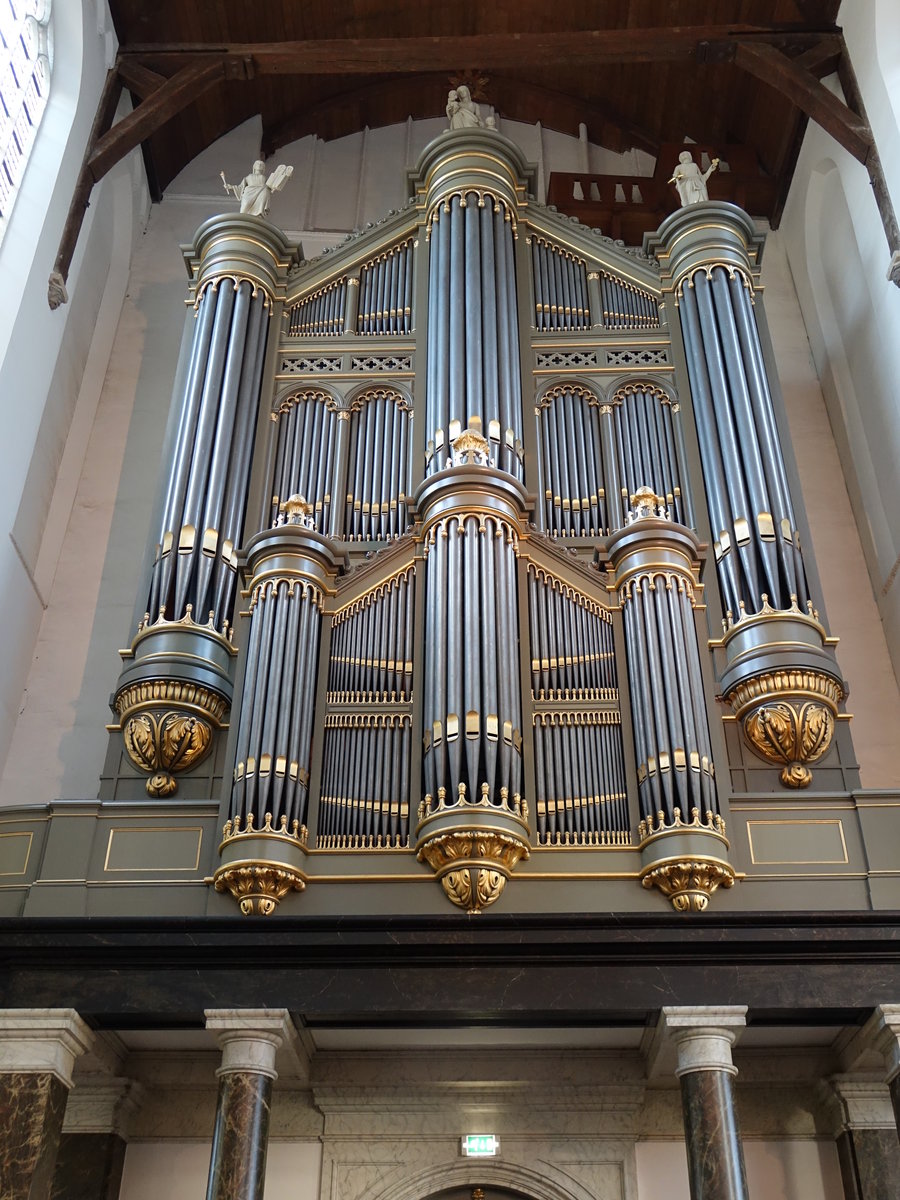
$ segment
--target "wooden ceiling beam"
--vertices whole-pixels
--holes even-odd
[[[98,181],[128,153],[189,104],[225,78],[225,63],[220,59],[182,67],[175,75],[168,79],[132,111],[97,140],[89,154],[87,165],[94,182]]]
[[[48,283],[48,303],[53,310],[68,300],[66,284],[75,248],[94,185],[131,151],[190,103],[230,74],[247,76],[246,63],[241,69],[240,61],[226,65],[221,57],[216,60],[184,66],[170,78],[161,77],[138,61],[131,61],[123,71],[121,62],[108,73],[68,212],[53,270]],[[126,84],[140,95],[143,90],[148,93],[141,103],[117,123],[112,124],[123,88]],[[154,77],[162,81],[153,89]]]
[[[128,58],[119,62],[118,71],[124,85],[134,94],[142,100],[149,98],[152,94],[158,91],[167,80],[165,76],[149,68],[137,59]]]
[[[837,32],[830,22],[813,31],[805,24],[779,24],[759,25],[738,23],[687,26],[497,33],[458,36],[364,38],[256,43],[138,43],[121,47],[122,59],[135,55],[155,67],[166,68],[192,59],[200,61],[211,56],[251,58],[259,74],[292,74],[311,75],[413,73],[457,70],[476,66],[480,70],[512,70],[543,66],[575,67],[644,62],[682,61],[693,56],[698,43],[747,39],[781,42],[799,47],[815,43],[822,34]]]
[[[824,76],[837,70],[843,53],[843,38],[838,35],[829,35],[824,37],[817,43],[794,58],[795,65],[809,72],[820,79]]]
[[[812,74],[772,45],[760,43],[750,44],[743,42],[736,46],[735,61],[737,66],[778,91],[823,128],[861,163],[865,163],[874,140],[867,122],[851,110],[842,100],[829,90]]]

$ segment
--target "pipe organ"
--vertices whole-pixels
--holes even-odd
[[[740,209],[710,202],[674,213],[640,251],[623,247],[534,202],[534,174],[517,147],[491,128],[448,132],[425,149],[412,176],[409,206],[310,263],[265,219],[227,214],[205,223],[187,254],[192,279],[191,346],[179,378],[152,560],[116,692],[112,752],[117,795],[143,788],[153,797],[220,787],[224,831],[213,883],[250,913],[268,914],[326,874],[332,879],[438,878],[446,898],[472,914],[512,893],[510,878],[565,877],[569,860],[593,878],[630,877],[691,913],[735,882],[726,827],[736,773],[756,772],[770,790],[810,786],[813,766],[849,757],[849,740],[835,728],[844,689],[818,609],[815,577],[785,457],[757,290],[761,238]]]

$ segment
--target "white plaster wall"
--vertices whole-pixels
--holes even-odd
[[[194,1200],[206,1194],[210,1157],[210,1142],[148,1142],[129,1142],[126,1153],[119,1200]],[[321,1146],[316,1142],[278,1141],[272,1138],[268,1147],[264,1200],[318,1200],[321,1163]]]
[[[865,169],[818,127],[810,123],[781,226],[855,519],[860,532],[872,592],[882,619],[895,673],[900,673],[900,429],[900,290],[886,279],[889,251]],[[896,209],[900,209],[900,55],[900,7],[888,0],[845,0],[839,15]],[[826,81],[837,91],[836,79]]]
[[[744,1150],[749,1194],[767,1200],[845,1200],[834,1142],[813,1140],[754,1140],[744,1138]],[[680,1140],[649,1140],[637,1142],[638,1200],[690,1200],[685,1144]]]
[[[49,100],[0,251],[0,403],[3,437],[0,441],[0,626],[4,631],[4,659],[0,679],[0,766],[5,759],[24,691],[66,519],[65,498],[81,465],[69,459],[63,488],[54,511],[54,491],[70,428],[78,412],[81,430],[72,447],[76,449],[92,416],[126,281],[131,228],[147,196],[128,162],[124,163],[95,191],[69,276],[70,304],[52,313],[47,305],[47,284],[105,74],[116,45],[105,4],[75,0],[54,6],[54,66]]]
[[[851,730],[864,788],[897,787],[896,731],[900,726],[900,695],[873,589],[869,584],[866,561],[842,466],[791,275],[784,232],[780,230],[768,234],[763,261],[763,279],[766,315],[772,338],[792,443],[824,599],[829,631],[840,639],[837,651],[839,664],[850,689],[848,708],[854,715]],[[893,469],[890,461],[883,462],[884,478],[890,482]],[[887,438],[881,450],[889,460]]]

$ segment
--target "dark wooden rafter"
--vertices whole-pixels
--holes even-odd
[[[65,283],[92,187],[122,158],[208,90],[227,79],[246,80],[259,75],[428,75],[477,65],[479,70],[517,71],[560,61],[570,68],[649,62],[731,62],[772,88],[833,135],[870,173],[893,257],[900,258],[900,236],[873,138],[856,89],[849,106],[822,85],[819,76],[847,58],[842,38],[833,23],[809,29],[816,17],[816,5],[800,4],[806,24],[744,24],[485,34],[452,36],[314,40],[259,43],[155,43],[126,45],[107,80],[69,211],[51,281],[50,302],[53,307],[65,299]],[[589,125],[613,127],[626,133],[635,145],[655,150],[655,139],[619,115],[595,104],[587,115]],[[274,147],[307,131],[303,114],[287,118],[267,134],[267,145]],[[140,103],[116,125],[111,124],[123,85]],[[322,101],[312,112],[347,102],[348,93]],[[514,86],[541,90],[517,80]],[[501,107],[513,117],[508,101]]]
[[[772,45],[759,43],[751,44],[740,42],[735,47],[735,64],[762,82],[770,85],[788,98],[797,107],[820,125],[860,162],[865,164],[873,139],[869,126],[811,72]]]
[[[70,206],[58,252],[48,286],[48,301],[52,309],[67,300],[65,284],[93,186],[133,149],[194,100],[228,76],[247,77],[247,63],[237,59],[227,63],[221,56],[216,60],[186,65],[169,79],[131,61],[123,71],[121,63],[108,73]],[[119,122],[112,124],[122,89],[126,85],[139,95],[145,94],[146,98]]]
[[[846,102],[825,87],[815,73],[834,61],[833,39],[828,39],[828,44],[813,47],[798,58],[790,58],[770,43],[736,43],[734,61],[737,66],[785,95],[799,109],[818,124],[867,169],[891,256],[888,276],[900,287],[900,229],[875,142],[849,56],[841,38],[841,52],[836,63]]]
[[[264,43],[135,43],[123,50],[123,57],[135,56],[149,66],[164,71],[187,61],[200,61],[211,56],[252,58],[257,74],[293,74],[316,75],[412,73],[459,70],[476,63],[479,70],[523,69],[558,62],[569,68],[631,63],[677,61],[692,58],[699,43],[753,38],[799,48],[815,44],[823,34],[836,31],[832,24],[814,31],[803,25],[761,25],[739,24],[498,33],[471,35],[289,41]]]

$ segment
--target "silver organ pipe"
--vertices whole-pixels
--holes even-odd
[[[653,295],[635,284],[601,270],[599,276],[603,327],[612,330],[635,330],[660,328],[658,301]]]
[[[774,609],[789,610],[793,602],[805,609],[810,598],[779,438],[754,317],[749,279],[740,271],[719,266],[696,271],[683,289],[680,308],[691,379],[717,563],[726,609],[736,618],[741,611],[761,611],[764,592]]]
[[[587,296],[587,268],[584,260],[535,234],[531,238],[532,261],[535,301],[535,326],[538,331],[590,329],[591,322]]]
[[[408,522],[408,507],[411,410],[408,401],[395,389],[379,387],[370,389],[354,400],[350,414],[349,449],[343,530],[343,536],[350,540],[379,540],[399,537],[406,529]]]
[[[348,280],[344,277],[333,281],[303,298],[288,311],[287,336],[336,336],[344,333],[344,316],[346,308]]]
[[[329,710],[325,720],[325,741],[317,845],[323,849],[407,847],[409,834],[409,767],[413,656],[413,616],[415,601],[415,566],[411,563],[385,582],[334,614],[326,698]]]
[[[607,490],[603,465],[599,401],[591,391],[582,385],[574,383],[558,385],[543,395],[537,410],[538,440],[544,488],[542,511],[543,528],[553,536],[604,536],[608,529]]]
[[[242,529],[268,326],[268,298],[247,280],[218,279],[204,289],[198,301],[197,325],[186,384],[173,465],[170,473],[148,603],[150,619],[180,620],[189,612],[196,621],[221,629],[230,618],[236,575],[236,548]]]
[[[621,495],[627,508],[630,496],[636,493],[639,487],[649,486],[664,499],[673,519],[682,524],[690,525],[691,519],[682,484],[685,474],[683,459],[679,409],[665,390],[651,383],[633,382],[619,387],[611,396],[615,443],[618,454],[618,474]]]
[[[413,329],[412,298],[415,240],[408,238],[360,266],[360,301],[355,332],[363,335],[408,335]]]
[[[694,616],[696,576],[699,562],[699,544],[693,532],[670,519],[663,499],[645,486],[635,494],[630,523],[611,537],[607,549],[615,570],[616,587],[623,612],[636,753],[642,833],[693,821],[721,830],[710,737],[701,670],[700,645]]]
[[[527,574],[532,661],[531,666],[538,840],[543,844],[622,845],[630,843],[630,835],[612,621],[607,609],[541,568],[529,563]]]
[[[278,521],[281,505],[292,496],[300,495],[312,505],[317,528],[327,530],[330,526],[331,508],[334,503],[340,503],[340,496],[333,495],[336,471],[337,418],[332,397],[319,389],[307,389],[281,398],[272,414],[276,443],[273,474],[269,491],[271,498],[269,521],[273,526]]]
[[[426,586],[431,616],[427,637],[424,709],[424,738],[425,812],[434,807],[483,800],[507,812],[521,813],[522,760],[521,703],[518,682],[518,614],[516,600],[517,531],[505,519],[485,513],[463,517],[447,516],[432,523],[426,538]]]
[[[675,519],[688,522],[694,518],[684,484],[683,437],[677,408],[666,391],[654,384],[636,381],[619,387],[607,403],[602,404],[590,389],[580,383],[558,384],[542,396],[536,412],[541,479],[543,486],[542,527],[554,537],[601,537],[621,526],[630,496],[648,482],[665,499]]]
[[[247,680],[240,716],[231,815],[246,821],[252,815],[256,829],[264,827],[267,813],[278,826],[283,815],[286,827],[294,832],[306,825],[315,682],[322,597],[317,588],[306,580],[284,577],[264,580],[253,589],[250,607],[251,628]]]
[[[506,202],[486,192],[472,191],[447,197],[435,206],[430,221],[430,281],[427,359],[429,401],[426,425],[426,472],[432,475],[443,468],[447,460],[449,444],[462,428],[479,428],[489,440],[498,467],[521,480],[523,472],[521,386],[512,216]]]

